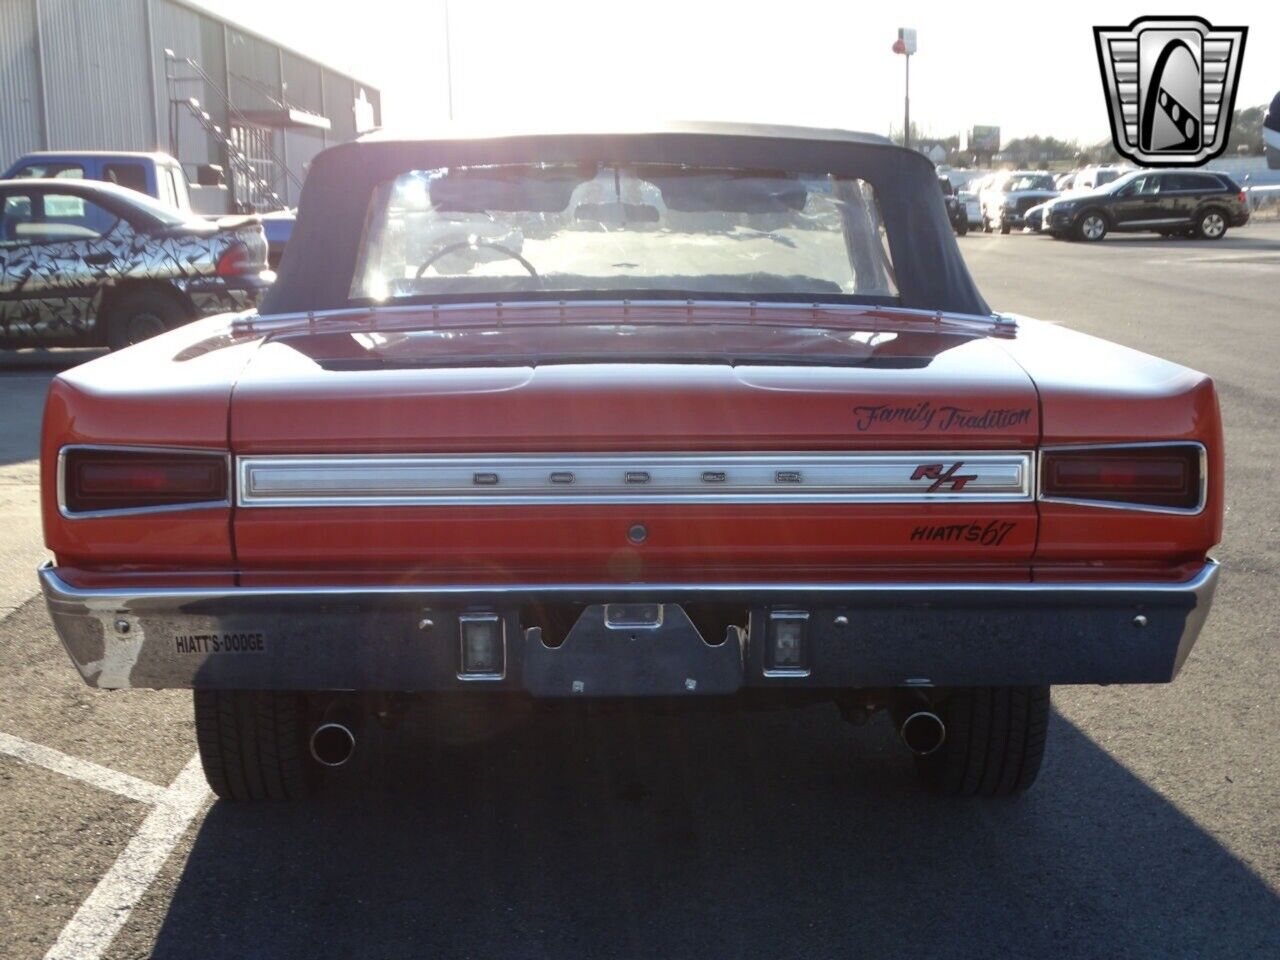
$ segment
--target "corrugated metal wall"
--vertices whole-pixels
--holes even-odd
[[[191,76],[192,70],[166,64],[165,51],[170,49],[179,59],[192,58],[218,85],[225,84],[225,55],[220,25],[190,9],[160,0],[150,0],[152,12],[153,53],[156,65],[156,97],[161,116],[160,143],[163,149],[169,150],[171,117],[177,116],[177,154],[186,164],[225,163],[220,146],[209,137],[188,110],[171,111],[169,86],[165,71],[172,69],[176,76]],[[226,109],[217,91],[202,81],[191,82],[185,81],[174,85],[174,97],[198,99],[203,107],[225,130],[226,126]]]
[[[301,178],[309,161],[325,146],[356,137],[352,107],[358,88],[377,106],[378,92],[268,41],[216,19],[177,0],[0,0],[0,169],[25,152],[42,149],[169,150],[170,116],[164,49],[196,60],[220,90],[201,82],[182,86],[180,94],[196,97],[226,131],[230,128],[220,89],[228,90],[234,104],[244,110],[269,109],[281,101],[331,118],[331,131],[296,130],[272,132],[274,152]],[[187,113],[179,117],[178,155],[190,172],[197,163],[225,162],[221,149]],[[290,185],[289,200],[296,203],[298,190]]]
[[[35,0],[0,0],[0,171],[20,155],[43,147],[42,111],[38,51],[36,41]]]
[[[284,97],[288,104],[322,116],[326,115],[323,91],[322,69],[318,64],[285,50],[282,55],[285,84]],[[326,131],[306,128],[284,130],[285,154],[289,166],[299,181],[303,179],[311,161],[328,143]],[[288,203],[295,206],[299,199],[300,187],[291,181],[286,186]]]
[[[356,137],[355,120],[353,110],[355,95],[355,86],[350,78],[325,70],[323,79],[326,114],[332,124],[329,136],[329,143],[338,143],[350,141]]]
[[[230,78],[230,93],[233,102],[243,110],[269,110],[281,100],[280,50],[277,46],[233,28],[228,28],[226,40]]]
[[[157,145],[152,99],[144,94],[151,89],[149,52],[147,48],[144,0],[39,0],[40,26],[44,43],[46,90],[50,126],[48,143],[52,149],[96,149],[149,150]]]
[[[235,107],[246,111],[275,109],[282,101],[281,51],[278,46],[229,26],[226,30],[226,43],[230,98]],[[277,129],[266,131],[266,141],[272,154],[286,163],[293,169],[294,165],[284,156],[284,131]],[[270,185],[288,202],[287,191],[288,178],[282,175]],[[229,122],[234,125],[236,120],[233,113]],[[254,157],[263,160],[270,159],[266,157]]]

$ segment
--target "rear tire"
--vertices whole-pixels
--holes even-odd
[[[946,739],[941,747],[928,755],[916,758],[917,769],[927,786],[936,793],[953,796],[1006,796],[1024,792],[1034,783],[1042,762],[1047,734],[1050,704],[1050,688],[1046,686],[1030,687],[955,688],[937,711],[946,725]]]
[[[192,319],[175,298],[153,290],[142,290],[134,293],[126,293],[109,306],[107,318],[107,343],[111,350],[121,349],[143,341],[187,322]]]
[[[321,768],[310,759],[306,744],[306,700],[301,693],[261,691],[199,691],[194,691],[194,711],[199,754],[209,786],[219,798],[233,801],[300,800],[311,793],[318,781]]]
[[[1196,221],[1194,236],[1201,239],[1212,240],[1221,239],[1227,231],[1227,222],[1226,215],[1220,210],[1216,208],[1209,208],[1202,213]]]
[[[1006,220],[1002,219],[1000,223],[1000,233],[1003,235],[1008,235],[1011,230],[1011,226]]]
[[[955,223],[955,231],[956,235],[961,237],[966,236],[969,228],[967,218],[962,218]]]

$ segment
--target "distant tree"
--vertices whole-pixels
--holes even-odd
[[[1261,155],[1264,150],[1262,135],[1262,123],[1267,109],[1265,105],[1234,110],[1227,148],[1227,154]]]
[[[1065,141],[1052,137],[1030,136],[1015,139],[1003,145],[1001,153],[1016,163],[1041,163],[1074,159],[1079,152],[1079,146],[1073,141]]]
[[[1079,156],[1080,161],[1084,164],[1096,164],[1121,163],[1126,162],[1116,150],[1112,139],[1107,139],[1082,149]]]

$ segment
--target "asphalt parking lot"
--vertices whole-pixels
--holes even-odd
[[[40,405],[52,371],[28,359],[0,370],[0,678],[0,956],[7,957],[701,957],[1280,957],[1280,499],[1273,495],[1280,403],[1280,223],[1259,223],[1214,242],[1119,236],[1089,247],[1031,235],[970,235],[958,241],[986,297],[996,308],[1050,319],[1209,371],[1219,384],[1227,433],[1228,486],[1223,578],[1210,622],[1178,681],[1158,688],[1057,688],[1046,766],[1033,792],[1014,801],[946,801],[922,794],[886,720],[852,729],[831,709],[737,717],[560,713],[489,717],[483,733],[461,724],[428,738],[423,718],[390,736],[375,732],[359,760],[340,771],[320,798],[293,808],[213,804],[191,764],[194,742],[188,694],[99,693],[82,686],[58,644],[36,591],[33,569],[42,557],[36,490]]]

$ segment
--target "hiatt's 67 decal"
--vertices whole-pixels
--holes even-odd
[[[266,642],[264,634],[256,632],[244,633],[216,633],[181,635],[175,637],[175,652],[182,654],[251,653],[261,653],[266,651]]]
[[[965,430],[1002,430],[1026,424],[1031,418],[1031,408],[992,408],[978,410],[952,405],[936,405],[928,400],[911,405],[859,405],[854,407],[855,428],[862,433],[879,426],[910,428],[920,432],[935,430],[942,432]]]
[[[993,520],[985,524],[980,521],[950,524],[926,525],[914,527],[910,537],[911,542],[936,542],[977,544],[988,547],[999,546],[1017,526],[1016,521],[999,521]]]

